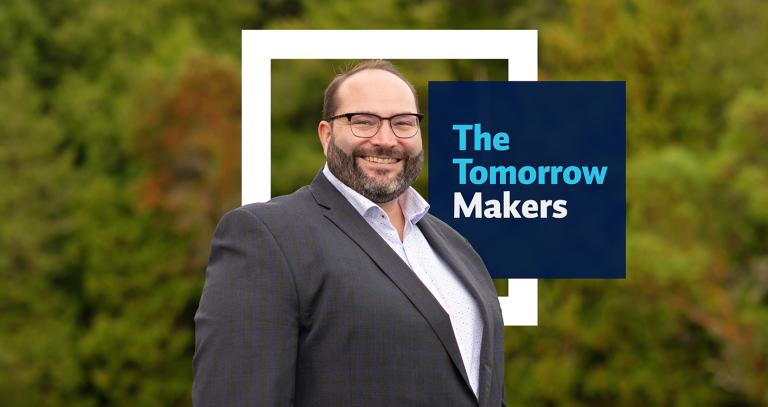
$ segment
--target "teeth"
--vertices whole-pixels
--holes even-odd
[[[385,158],[369,157],[365,156],[367,157],[361,157],[365,160],[370,162],[381,163],[390,164],[395,163],[399,161],[399,159],[393,158]]]

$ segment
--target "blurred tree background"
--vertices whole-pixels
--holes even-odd
[[[539,327],[507,327],[506,378],[509,406],[768,406],[768,63],[768,5],[765,1],[585,0],[499,1],[422,0],[417,2],[344,0],[329,4],[307,0],[141,0],[132,2],[5,0],[0,4],[0,211],[4,214],[0,229],[0,406],[190,406],[193,318],[202,288],[210,238],[221,215],[240,204],[240,29],[539,29],[539,80],[623,80],[627,82],[627,280],[543,280],[539,282]],[[273,192],[281,195],[309,182],[324,161],[315,130],[320,116],[319,95],[342,61],[273,62],[273,91]],[[505,61],[396,61],[423,92],[428,80],[504,80]],[[427,111],[427,93],[421,92],[421,109]],[[426,175],[416,185],[425,192]]]

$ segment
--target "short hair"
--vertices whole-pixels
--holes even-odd
[[[382,70],[393,74],[405,82],[413,93],[416,108],[418,109],[418,96],[415,88],[397,68],[387,60],[370,60],[361,63],[346,72],[343,72],[335,76],[324,92],[323,113],[323,121],[329,121],[333,117],[340,104],[337,97],[337,93],[339,88],[344,81],[351,76],[362,71],[372,69]]]

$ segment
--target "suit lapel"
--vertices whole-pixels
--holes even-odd
[[[449,316],[426,287],[416,275],[373,229],[344,197],[324,176],[321,171],[310,186],[310,190],[320,205],[330,209],[324,215],[361,247],[413,304],[429,323],[469,387],[469,381],[453,331]]]
[[[425,215],[418,223],[419,228],[431,246],[456,274],[477,302],[478,307],[483,320],[483,328],[479,375],[479,385],[478,398],[481,406],[485,405],[489,396],[491,375],[493,371],[493,360],[492,356],[494,353],[492,336],[493,332],[493,320],[488,306],[490,301],[499,301],[495,298],[489,299],[487,289],[482,289],[482,284],[468,268],[473,266],[463,263],[451,248],[457,244],[450,244],[443,234],[438,231],[430,217]]]

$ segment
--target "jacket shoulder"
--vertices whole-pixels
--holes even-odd
[[[283,219],[288,215],[295,216],[299,213],[304,213],[318,206],[312,194],[309,190],[308,186],[304,186],[292,194],[276,197],[266,202],[254,203],[244,205],[234,209],[230,212],[241,211],[245,211],[263,220],[268,220],[275,217]]]
[[[433,225],[445,238],[465,242],[471,247],[468,240],[465,238],[458,232],[446,223],[438,218],[434,216],[429,213],[424,215],[421,221],[426,221]]]

